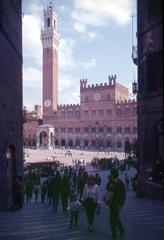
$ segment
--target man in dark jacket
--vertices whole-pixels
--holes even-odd
[[[112,187],[113,195],[113,196],[110,202],[109,207],[110,211],[109,215],[110,221],[110,225],[112,233],[112,239],[116,239],[117,235],[117,228],[119,229],[120,235],[122,238],[124,235],[124,228],[121,222],[119,214],[124,204],[126,196],[126,192],[124,184],[118,177],[119,175],[119,173],[117,169],[113,169],[112,171],[111,169],[111,175],[108,183],[106,187],[107,191],[109,190],[112,181],[113,189]]]

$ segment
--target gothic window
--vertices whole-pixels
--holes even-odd
[[[122,133],[122,128],[121,127],[117,127],[117,133]]]
[[[137,133],[137,127],[133,127],[133,133]]]
[[[84,111],[84,116],[87,117],[89,116],[89,112],[88,111]]]
[[[133,116],[136,116],[137,114],[137,107],[134,107],[133,110]]]
[[[76,133],[80,133],[80,128],[76,128],[75,131]]]
[[[47,18],[47,26],[49,29],[50,25],[50,18]]]
[[[111,116],[112,111],[110,110],[112,109],[107,109],[107,116]]]
[[[61,133],[65,133],[65,128],[61,128]]]
[[[78,111],[75,112],[75,117],[78,118],[80,117],[80,112]]]
[[[68,133],[72,133],[73,131],[73,129],[72,128],[68,128]]]
[[[107,127],[107,133],[112,133],[112,128],[111,127]]]
[[[96,116],[96,110],[92,110],[91,115],[92,113],[92,117]]]
[[[103,116],[103,110],[101,110],[103,109],[99,110],[99,116]]]
[[[125,133],[130,133],[130,128],[129,127],[125,127]]]
[[[96,132],[96,128],[94,127],[92,127],[91,130],[92,133],[95,133]]]
[[[88,133],[89,132],[89,128],[87,127],[84,128],[84,133]]]
[[[56,21],[54,19],[54,27],[56,30]]]
[[[104,131],[103,127],[100,127],[99,129],[99,133],[103,133]]]
[[[130,113],[130,108],[125,108],[125,116],[128,117],[129,117]]]
[[[110,100],[110,95],[107,95],[107,100]]]
[[[117,117],[121,117],[122,113],[122,110],[121,109],[117,109],[116,112]]]
[[[73,116],[73,112],[71,111],[68,112],[68,117],[72,117]]]
[[[65,117],[65,111],[62,111],[61,113],[61,117]]]

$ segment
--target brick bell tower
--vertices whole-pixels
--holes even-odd
[[[58,33],[57,32],[57,14],[53,4],[51,2],[47,8],[43,10],[44,14],[44,29],[41,30],[41,39],[43,50],[43,119],[48,119],[53,113],[53,112],[57,110],[58,98],[58,58],[59,40],[60,38]]]

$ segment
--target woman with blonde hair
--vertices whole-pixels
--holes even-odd
[[[96,183],[95,185],[95,179],[93,175],[89,175],[88,178],[87,183],[85,184],[82,196],[82,202],[85,208],[86,208],[86,212],[88,224],[88,229],[92,231],[92,226],[94,222],[94,218],[96,209],[100,203],[100,192],[99,187]]]

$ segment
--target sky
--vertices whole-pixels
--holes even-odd
[[[57,30],[60,34],[59,59],[59,72],[58,81],[59,87],[58,91],[59,97],[58,102],[61,104],[80,103],[80,79],[88,79],[88,84],[103,83],[108,82],[108,75],[117,75],[117,81],[122,84],[128,87],[131,93],[131,85],[136,73],[136,68],[133,63],[131,58],[132,50],[132,21],[131,14],[136,12],[135,0],[52,0],[56,9],[58,17]],[[43,28],[44,19],[43,18],[43,9],[49,5],[50,0],[23,0],[22,10],[23,14],[23,101],[28,110],[32,110],[34,105],[38,104],[42,106],[42,47],[40,37],[41,28]],[[135,45],[136,40],[135,36],[136,28],[136,19],[134,16],[134,29],[133,36]]]

